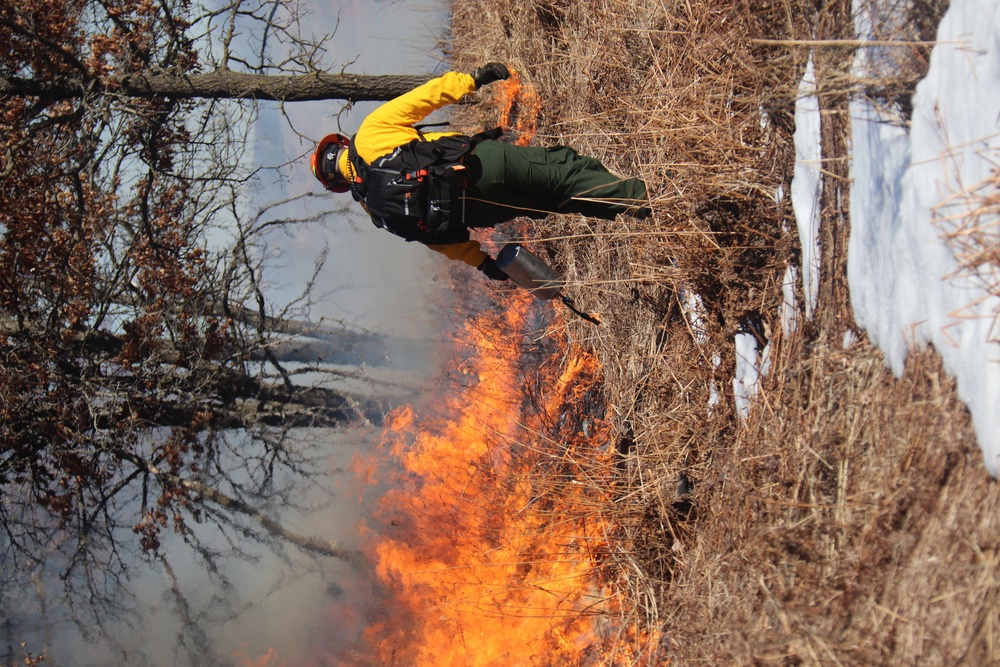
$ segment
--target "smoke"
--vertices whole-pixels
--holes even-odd
[[[287,544],[259,545],[249,539],[230,541],[207,524],[192,526],[195,536],[215,553],[210,560],[190,548],[189,541],[171,533],[165,537],[161,559],[129,557],[129,578],[110,608],[92,613],[86,587],[65,599],[59,562],[48,562],[30,572],[16,570],[5,561],[0,624],[0,665],[21,664],[23,641],[31,654],[45,654],[45,665],[82,667],[120,664],[167,666],[316,665],[315,656],[335,655],[353,646],[377,609],[380,598],[370,566],[311,555]],[[321,453],[315,465],[329,473],[297,496],[296,506],[268,508],[264,512],[289,529],[336,543],[347,550],[361,550],[366,544],[361,525],[370,521],[371,508],[382,490],[375,476],[358,477],[353,470],[355,458],[369,454],[381,430],[371,426],[350,429],[293,433],[293,446]],[[132,534],[122,534],[122,545],[136,541]],[[100,572],[93,573],[98,589],[103,585]],[[276,484],[303,482],[290,477]]]
[[[219,640],[222,645],[234,647],[240,658],[239,664],[253,664],[252,659],[271,653],[277,658],[272,665],[316,665],[316,656],[337,655],[353,645],[367,626],[380,598],[372,569],[366,561],[355,564],[327,559],[316,559],[301,553],[288,551],[283,558],[270,557],[267,561],[250,564],[243,568],[237,588],[244,594],[251,592],[250,603],[240,615],[219,627]],[[330,472],[329,487],[314,488],[303,503],[312,510],[286,514],[286,521],[304,534],[324,537],[349,550],[362,551],[367,544],[362,527],[369,521],[375,504],[382,491],[377,478],[372,476],[359,477],[355,469],[356,458],[366,458],[378,440],[380,429],[376,427],[359,427],[308,436],[320,439]]]
[[[380,333],[388,340],[387,367],[366,369],[382,396],[397,404],[417,401],[440,381],[436,377],[449,348],[444,330],[451,326],[443,294],[450,281],[438,278],[447,260],[417,244],[408,244],[376,228],[358,211],[338,217],[329,227],[309,227],[282,241],[286,260],[281,281],[293,287],[308,279],[317,250],[327,248],[328,260],[317,281],[317,296],[310,310],[310,318],[343,321]],[[366,628],[378,619],[386,596],[368,563],[358,567],[346,563],[322,561],[287,550],[281,557],[262,553],[254,564],[233,563],[234,586],[245,600],[238,613],[215,624],[213,635],[218,646],[230,648],[236,665],[321,665],[319,658],[352,653]],[[374,74],[430,73],[440,68],[443,57],[437,49],[446,28],[446,3],[423,0],[403,0],[390,3],[312,3],[310,23],[317,33],[330,32],[340,22],[331,53],[340,63],[353,62],[349,70]],[[303,534],[323,536],[351,550],[364,550],[373,538],[369,531],[382,529],[373,514],[393,462],[372,457],[382,432],[374,426],[317,434],[331,474],[329,487],[310,489],[303,501],[304,510],[281,509],[281,518]],[[257,160],[264,165],[292,162],[286,186],[273,199],[314,191],[318,186],[308,169],[308,155],[314,146],[303,142],[274,109],[262,113]],[[376,104],[357,104],[342,113],[338,102],[300,104],[283,108],[295,127],[317,139],[334,130],[351,135]],[[329,200],[329,206],[354,205],[347,195]]]

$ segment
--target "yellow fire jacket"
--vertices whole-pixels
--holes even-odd
[[[359,156],[369,164],[399,147],[419,137],[420,133],[413,127],[432,112],[455,102],[476,89],[472,75],[456,72],[449,72],[422,85],[380,106],[363,121],[353,141]],[[460,260],[476,268],[488,257],[477,241],[470,240],[465,242],[437,245],[427,244],[429,248],[443,254],[451,259]],[[338,166],[342,173],[349,173],[347,152],[343,151]],[[425,139],[430,140],[454,133],[444,132],[424,134]]]

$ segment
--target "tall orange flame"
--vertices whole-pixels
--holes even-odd
[[[468,386],[443,398],[438,419],[419,415],[412,407],[396,411],[385,429],[381,450],[400,464],[403,471],[383,501],[381,521],[386,528],[374,550],[378,577],[392,592],[390,611],[366,632],[367,650],[353,655],[350,664],[451,665],[564,665],[631,664],[624,652],[609,654],[599,618],[614,608],[595,576],[610,528],[594,509],[606,501],[611,483],[610,453],[603,453],[593,444],[608,442],[608,427],[601,413],[597,362],[581,350],[560,350],[561,366],[542,354],[541,378],[528,375],[539,363],[522,364],[525,324],[535,300],[521,294],[513,306],[476,317],[463,331],[478,353],[462,363],[461,370]]]
[[[529,144],[536,134],[542,106],[540,97],[535,87],[522,81],[520,73],[515,70],[511,70],[511,75],[508,79],[498,83],[500,100],[500,114],[499,125],[505,129],[512,128],[516,131],[516,138],[513,143],[524,146]]]

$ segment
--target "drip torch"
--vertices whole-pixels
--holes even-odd
[[[497,266],[518,286],[529,291],[539,300],[550,300],[558,297],[566,307],[583,319],[594,324],[601,324],[597,318],[578,309],[571,298],[561,293],[564,282],[562,276],[538,257],[517,243],[508,243],[499,252],[496,259]]]

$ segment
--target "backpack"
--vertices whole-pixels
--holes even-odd
[[[446,243],[466,239],[464,194],[468,184],[468,169],[462,162],[479,141],[500,137],[500,128],[470,136],[452,135],[429,141],[421,136],[368,164],[357,153],[353,139],[348,149],[348,160],[356,173],[351,184],[352,195],[370,215],[375,225],[407,240],[429,243]]]

